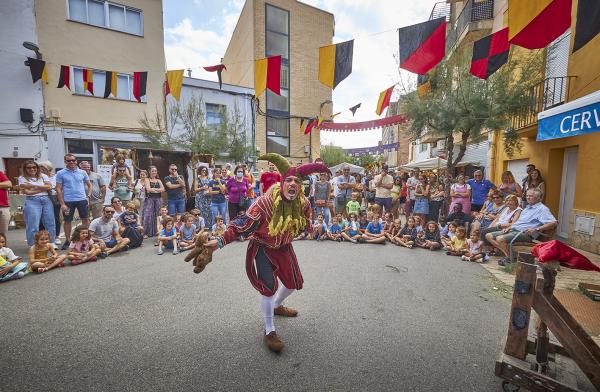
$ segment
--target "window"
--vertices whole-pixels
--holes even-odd
[[[137,102],[133,94],[133,75],[119,73],[117,76],[117,96],[116,98],[111,95],[106,99],[116,99],[133,101]],[[90,96],[92,95],[88,90],[84,91],[83,82],[83,68],[81,67],[72,66],[72,78],[73,94],[85,95]],[[94,70],[93,73],[93,96],[104,98],[104,94],[106,78],[106,71],[100,70]],[[140,101],[144,103],[147,102],[146,96],[143,96]]]
[[[427,143],[423,143],[419,144],[419,152],[422,152],[420,153],[427,151],[428,145]]]
[[[269,56],[282,55],[282,62],[280,80],[280,95],[274,94],[268,89],[266,93],[266,103],[267,115],[271,116],[266,118],[266,124],[267,152],[274,152],[286,156],[290,156],[290,122],[289,118],[290,110],[290,93],[289,89],[290,85],[289,42],[289,12],[280,8],[266,4],[266,13],[265,28],[266,32],[265,43],[265,56]]]
[[[206,123],[207,127],[212,128],[216,128],[220,126],[224,121],[223,112],[226,108],[222,105],[206,103]]]
[[[93,154],[93,140],[73,139],[67,139],[67,151],[72,154]]]
[[[103,0],[68,0],[68,19],[97,26],[104,27],[137,35],[143,35],[143,18],[142,11],[138,10],[114,3]]]

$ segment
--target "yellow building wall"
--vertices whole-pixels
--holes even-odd
[[[570,214],[568,241],[575,246],[600,254],[600,202],[598,198],[598,189],[600,189],[600,132],[539,142],[535,141],[537,133],[537,124],[520,131],[523,143],[523,150],[511,157],[505,155],[501,132],[497,134],[492,148],[491,163],[494,166],[492,180],[499,184],[501,174],[507,167],[510,160],[526,158],[540,170],[546,182],[547,193],[545,202],[554,214],[558,216],[560,200],[560,192],[562,177],[564,150],[573,147],[578,147],[578,159],[573,209]],[[596,91],[600,90],[600,35],[598,35],[584,46],[574,53],[569,52],[568,75],[576,77],[571,82],[568,101],[571,101]],[[596,225],[593,236],[587,236],[573,231],[575,214],[596,217]],[[571,48],[572,48],[575,31],[576,18],[572,22]],[[577,1],[573,1],[573,15],[577,14]]]
[[[115,3],[138,9],[143,11],[143,37],[68,20],[66,0],[36,0],[36,15],[40,49],[47,63],[49,82],[43,89],[46,116],[50,117],[50,110],[56,110],[61,114],[57,120],[66,127],[89,127],[110,130],[124,130],[139,129],[139,119],[146,111],[150,117],[158,110],[163,111],[163,84],[165,76],[165,63],[163,29],[162,0],[119,0]],[[131,74],[135,71],[148,71],[147,92],[147,103],[76,95],[65,88],[60,89],[56,88],[59,79],[60,65],[72,65],[90,68]],[[94,89],[104,90],[104,85],[95,84]]]
[[[331,44],[334,32],[334,18],[332,14],[295,0],[252,0],[246,2],[224,58],[224,63],[227,67],[227,71],[223,73],[224,81],[228,83],[239,84],[254,88],[253,62],[246,60],[265,58],[265,3],[290,11],[290,115],[295,116],[312,117],[318,115],[321,103],[332,99],[332,90],[318,81],[319,47]],[[300,131],[300,119],[290,119],[290,160],[295,163],[306,162],[319,156],[320,148],[320,131],[314,128],[309,136]],[[258,115],[256,119],[256,144],[261,153],[266,153],[266,117]],[[331,115],[332,105],[328,104],[323,107],[322,115],[326,118]],[[261,111],[266,111],[266,92],[259,97]],[[305,146],[310,147],[310,153],[305,152]],[[248,52],[252,46],[253,54]]]

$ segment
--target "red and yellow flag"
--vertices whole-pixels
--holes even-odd
[[[509,0],[508,7],[508,17],[509,39],[510,43],[519,46],[530,49],[535,49],[544,48],[561,35],[571,26],[571,10],[572,0]]]
[[[89,91],[92,95],[94,94],[93,89],[93,70],[91,69],[84,69],[83,72],[83,89],[85,94],[85,91]]]
[[[390,102],[391,96],[395,87],[395,85],[394,85],[389,88],[385,90],[380,93],[377,105],[376,112],[377,115],[381,115],[384,109],[388,107]]]
[[[182,69],[178,70],[167,71],[166,78],[165,95],[171,94],[179,102],[181,92],[184,70]]]
[[[281,62],[281,56],[273,56],[255,61],[255,72],[254,76],[255,80],[255,96],[259,97],[267,88],[277,95],[280,95],[280,84]]]

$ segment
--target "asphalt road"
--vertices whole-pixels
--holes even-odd
[[[183,255],[155,255],[156,248],[148,241],[142,248],[93,263],[59,269],[0,285],[2,303],[0,321],[0,391],[203,391],[214,390],[309,391],[349,390],[424,391],[501,391],[500,382],[494,375],[494,367],[508,323],[509,301],[492,294],[490,278],[481,267],[438,252],[402,249],[391,245],[362,245],[301,241],[294,244],[305,280],[305,289],[293,294],[285,304],[300,310],[297,319],[276,318],[277,331],[287,346],[279,356],[268,351],[262,344],[262,318],[258,307],[259,297],[247,280],[243,263],[246,243],[235,243],[217,252],[214,261],[201,275],[192,274],[192,266],[183,261]]]

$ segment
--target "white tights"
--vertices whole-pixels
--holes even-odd
[[[279,307],[283,302],[294,290],[286,288],[282,283],[278,289],[275,295],[270,297],[262,295],[260,301],[260,308],[263,315],[264,320],[265,324],[265,334],[269,334],[270,332],[275,331],[275,327],[273,321],[273,312],[274,308]]]

